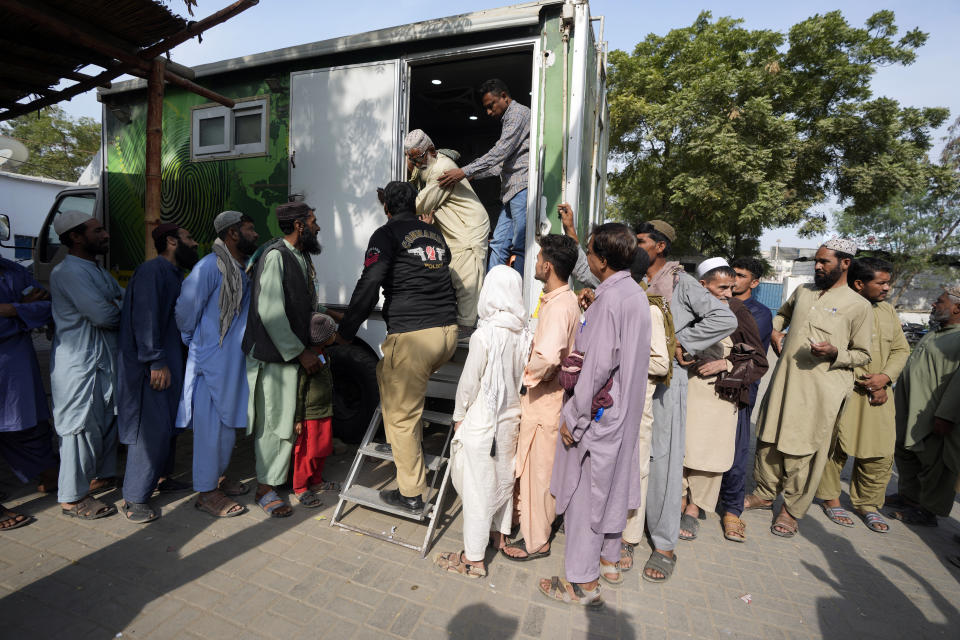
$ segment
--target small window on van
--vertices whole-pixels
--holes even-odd
[[[233,109],[218,105],[202,105],[194,108],[192,114],[192,138],[191,151],[193,160],[218,159],[266,154],[267,123],[267,98],[253,98],[238,101]]]
[[[47,242],[42,245],[41,261],[46,262],[52,261],[60,247],[59,237],[54,229],[56,218],[66,211],[79,211],[95,217],[96,196],[92,192],[87,194],[67,195],[62,197],[58,202],[55,215],[51,218],[47,233]]]

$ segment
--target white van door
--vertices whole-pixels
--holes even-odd
[[[292,73],[290,85],[290,195],[302,195],[305,202],[315,209],[324,251],[315,260],[319,299],[326,306],[347,305],[363,266],[363,258],[369,237],[386,219],[375,190],[399,176],[399,60],[388,60],[364,64],[329,68]]]

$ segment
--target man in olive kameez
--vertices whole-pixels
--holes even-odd
[[[886,487],[891,477],[896,429],[894,404],[888,393],[907,360],[910,350],[894,307],[885,301],[890,288],[892,265],[884,260],[868,257],[853,261],[848,274],[849,286],[871,303],[873,312],[873,329],[870,364],[855,370],[854,393],[848,397],[839,420],[831,447],[830,459],[826,464],[816,496],[823,501],[822,507],[829,519],[842,526],[854,526],[852,515],[840,506],[839,498],[841,493],[840,474],[849,456],[855,457],[850,483],[850,499],[855,511],[863,518],[868,528],[883,534],[890,529],[878,511],[883,505]]]
[[[893,508],[890,515],[909,524],[937,526],[937,516],[949,516],[955,497],[960,469],[960,431],[955,427],[960,418],[960,376],[956,373],[960,365],[960,287],[955,286],[944,291],[934,304],[931,319],[939,327],[926,335],[915,347],[908,360],[895,390],[896,418],[896,447],[894,456],[898,472],[898,494],[887,497],[886,504]]]
[[[853,370],[870,362],[872,312],[870,304],[847,286],[847,270],[857,249],[853,240],[833,238],[820,247],[815,256],[815,282],[798,287],[778,311],[773,323],[772,344],[779,358],[758,416],[755,467],[756,491],[744,500],[744,510],[770,509],[779,492],[784,495],[784,505],[771,528],[773,535],[792,538],[798,530],[797,520],[803,517],[811,504],[828,456],[832,434],[843,403],[853,386]]]

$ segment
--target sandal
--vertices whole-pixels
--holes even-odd
[[[202,493],[194,504],[196,509],[203,511],[217,518],[226,518],[238,516],[248,512],[247,508],[234,500],[222,489],[211,494],[208,498],[204,499]]]
[[[861,514],[866,526],[872,531],[879,533],[889,533],[889,524],[878,512],[872,511]]]
[[[907,498],[901,494],[897,493],[896,494],[886,495],[884,501],[884,506],[896,508],[917,508],[917,503]]]
[[[173,493],[191,491],[192,489],[192,484],[187,483],[171,478],[167,478],[158,484],[156,490],[159,493]]]
[[[108,478],[95,478],[89,485],[89,494],[102,493],[112,490],[116,487],[116,477],[110,477]]]
[[[585,591],[577,584],[569,582],[558,576],[551,576],[549,588],[544,588],[542,581],[538,585],[540,592],[551,599],[560,602],[595,608],[603,606],[604,602],[600,594],[600,586],[589,592]]]
[[[472,579],[482,578],[487,576],[486,568],[467,563],[463,555],[464,551],[458,553],[452,552],[446,552],[438,553],[434,559],[434,564],[445,571],[459,574]]]
[[[225,496],[235,497],[248,494],[250,486],[242,481],[229,479],[225,477],[219,484],[219,488]]]
[[[691,541],[697,539],[700,523],[696,517],[688,514],[682,514],[680,524],[680,531],[679,538],[682,540]],[[684,531],[690,532],[686,535],[684,535]]]
[[[791,524],[782,519],[783,513],[785,512],[785,508],[770,527],[770,532],[779,537],[788,538],[794,537],[798,532],[798,523],[795,522]]]
[[[289,504],[278,496],[275,490],[272,489],[256,500],[257,504],[261,507],[266,514],[272,518],[282,518],[291,516],[293,512]],[[290,510],[285,512],[277,511],[285,506]]]
[[[144,524],[150,522],[159,518],[159,514],[147,503],[133,503],[124,501],[122,508],[125,516],[129,521],[138,524]]]
[[[34,517],[21,514],[11,511],[0,505],[0,510],[2,510],[4,517],[0,518],[0,531],[6,531],[16,529],[30,524],[36,521]]]
[[[738,516],[728,513],[722,516],[722,523],[724,534],[724,538],[730,541],[741,543],[745,543],[746,539],[745,532],[746,525]]]
[[[539,550],[532,553],[528,551],[525,544],[525,540],[522,539],[505,545],[500,551],[503,556],[510,560],[520,562],[524,562],[541,558],[547,557],[551,554],[549,549],[545,551]],[[523,551],[526,555],[522,556],[512,556],[507,553],[505,549],[515,549]]]
[[[621,542],[620,560],[619,564],[621,572],[629,571],[633,566],[635,545],[627,542]]]
[[[671,577],[676,565],[677,559],[677,555],[675,552],[672,558],[656,550],[653,550],[644,566],[643,579],[650,582],[659,583],[664,582]],[[648,574],[648,570],[654,570],[663,574],[663,577],[653,577]]]
[[[822,510],[829,519],[840,526],[849,527],[855,527],[853,517],[851,513],[841,507],[831,507],[824,503],[820,503]],[[843,522],[844,518],[850,521],[848,522]]]
[[[753,494],[749,494],[744,501],[743,511],[760,510],[772,510],[773,506],[773,501],[767,501]]]
[[[317,495],[313,491],[309,489],[295,495],[301,505],[307,508],[316,508],[324,505]]]
[[[921,507],[907,507],[905,508],[899,508],[889,511],[888,515],[909,525],[931,527],[938,527],[937,516],[929,511]]]
[[[338,493],[341,489],[341,483],[333,481],[322,481],[321,483],[314,485],[310,486],[309,489],[314,492],[333,491]]]
[[[622,571],[619,565],[619,562],[612,565],[605,564],[601,561],[600,566],[600,578],[612,585],[618,585],[623,583]],[[611,575],[615,576],[613,578],[609,577]]]
[[[93,520],[109,516],[114,514],[118,511],[115,505],[109,505],[87,494],[85,498],[67,508],[61,507],[62,514],[67,516],[84,520]]]

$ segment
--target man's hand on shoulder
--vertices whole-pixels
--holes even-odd
[[[461,168],[447,170],[438,177],[438,183],[441,188],[452,188],[467,176]]]

